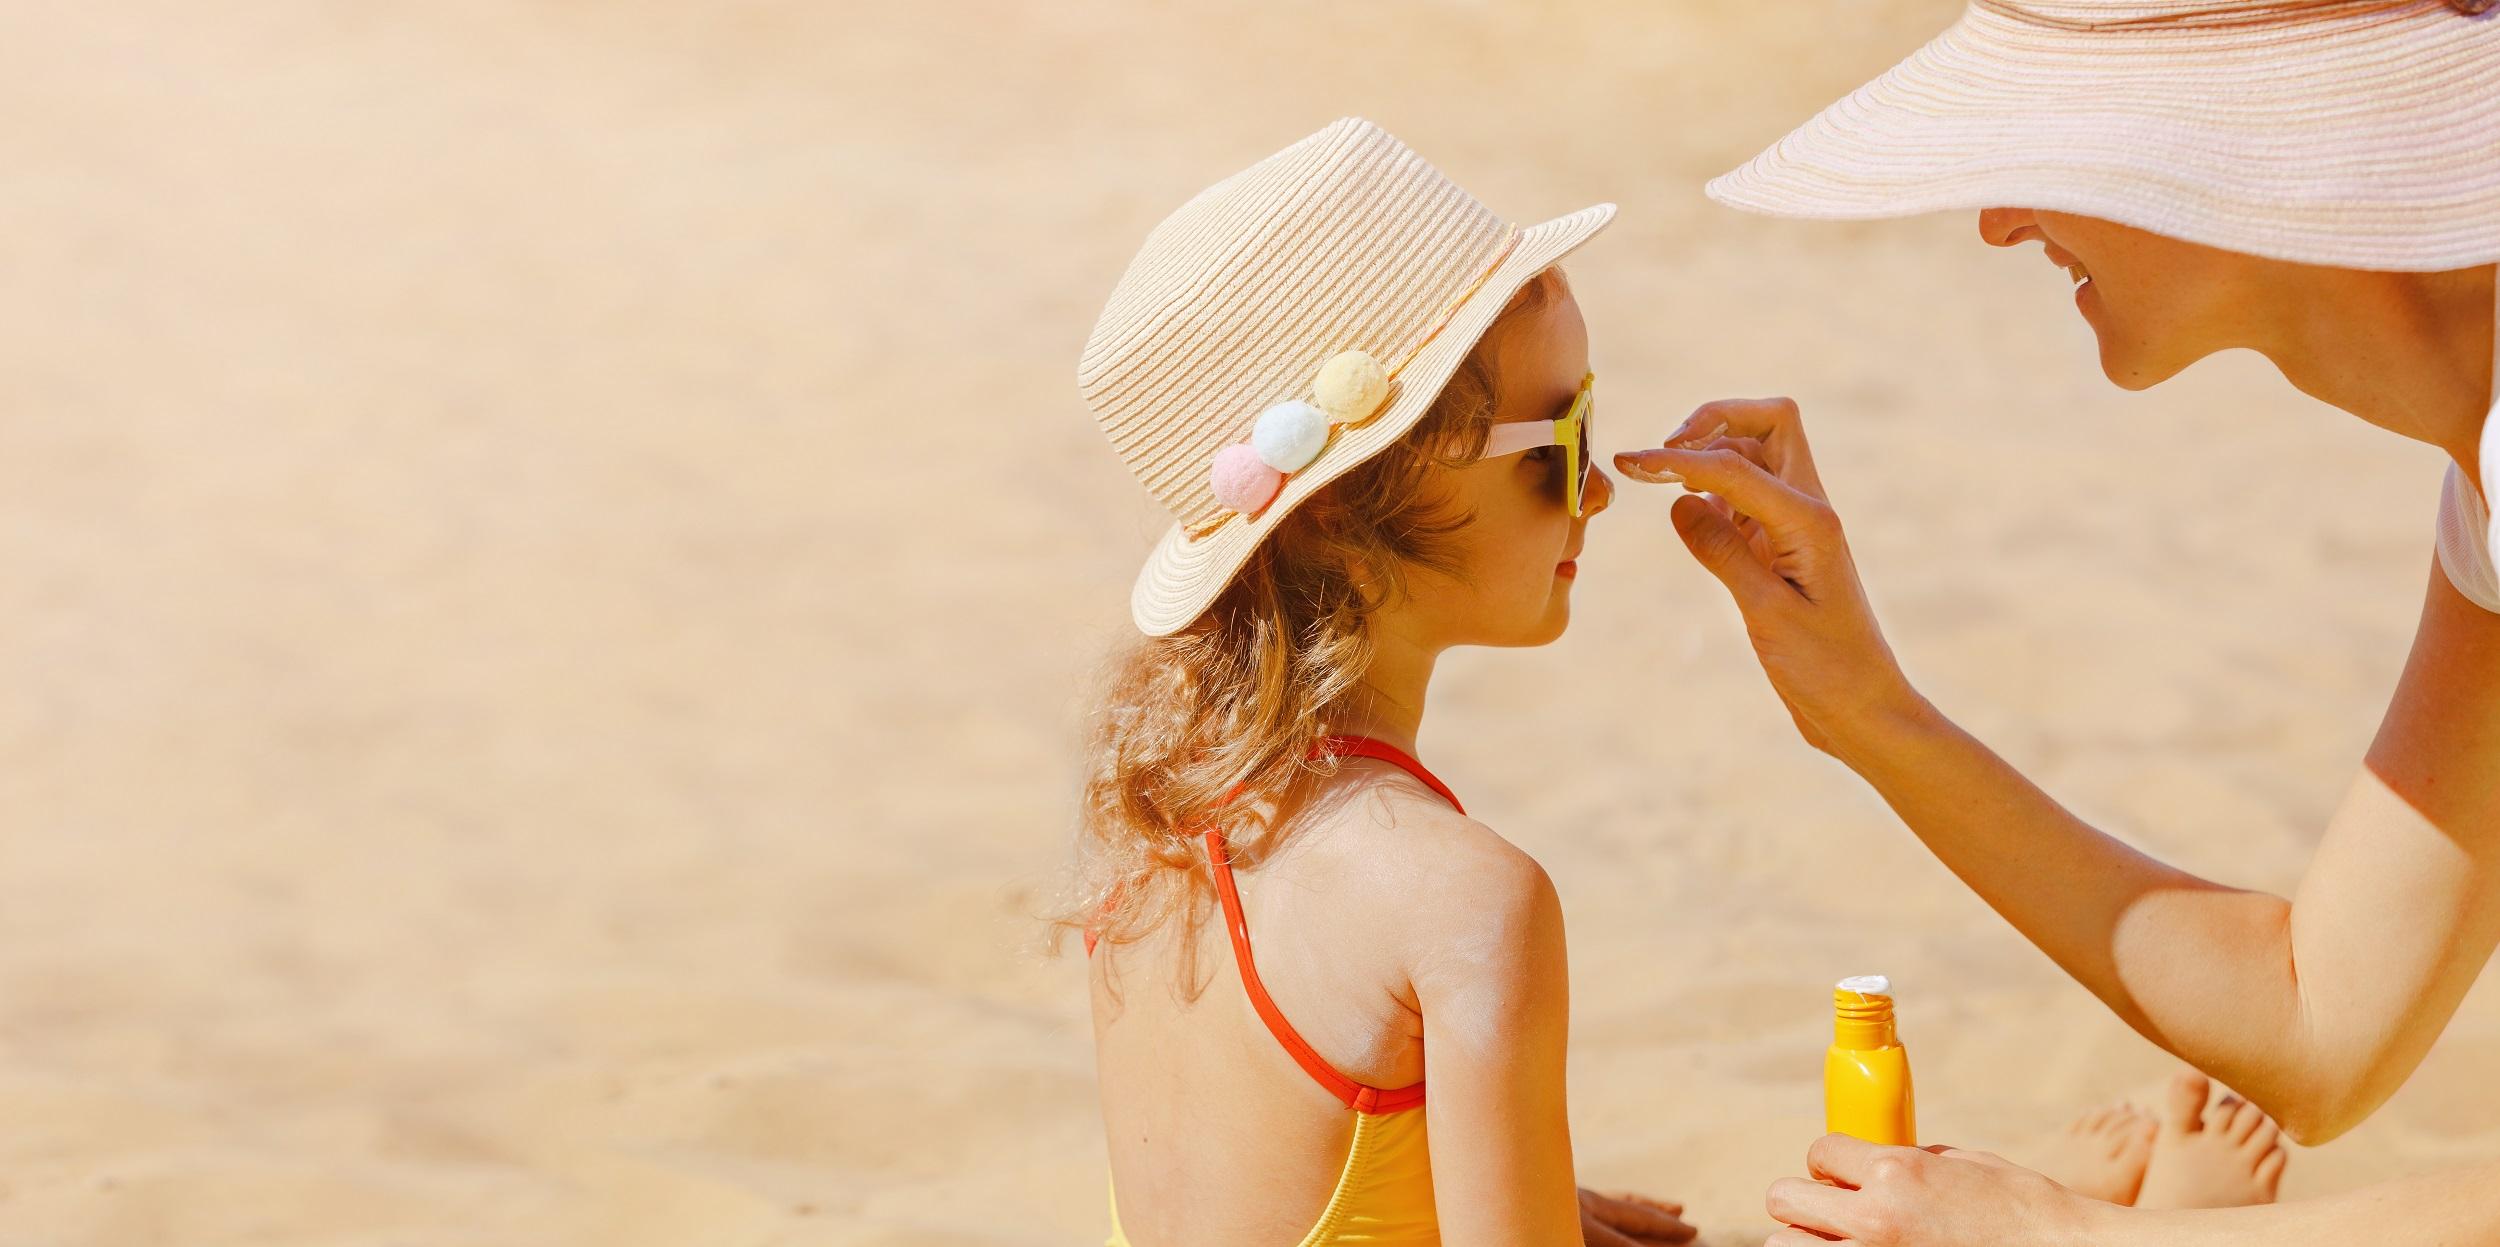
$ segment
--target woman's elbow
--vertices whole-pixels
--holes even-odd
[[[2367,1116],[2367,1112],[2357,1112],[2335,1103],[2325,1102],[2312,1103],[2305,1099],[2275,1105],[2261,1104],[2274,1118],[2284,1135],[2301,1146],[2315,1147],[2340,1136]]]
[[[2265,1099],[2250,1095],[2270,1114],[2288,1137],[2304,1146],[2318,1146],[2339,1137],[2371,1116],[2403,1077],[2400,1072],[2392,1083],[2377,1069],[2357,1069],[2344,1074],[2318,1073],[2305,1076]]]

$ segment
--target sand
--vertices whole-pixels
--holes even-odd
[[[1145,228],[1199,187],[1345,112],[1385,122],[1501,210],[1532,219],[1613,198],[1624,215],[1573,267],[1604,383],[1602,444],[1634,445],[1711,396],[1799,396],[1897,649],[1934,698],[2076,806],[2178,862],[2256,887],[2294,881],[2393,684],[2427,566],[2438,460],[2295,396],[2255,359],[2223,357],[2141,397],[2102,384],[2055,269],[1980,246],[1966,218],[1839,226],[1756,221],[1711,207],[1697,185],[1943,24],[1953,3],[1325,4],[231,4],[136,3],[0,9],[0,332],[0,1245],[1067,1244],[1099,1239],[1103,1166],[1079,957],[1040,958],[1032,922],[1067,845],[1083,675],[1123,632],[1127,580],[1159,526],[1073,394],[1077,344]],[[1828,983],[1849,972],[1895,977],[1931,1137],[2009,1145],[2169,1067],[1949,879],[1856,780],[1796,742],[1718,592],[1671,541],[1662,493],[1637,490],[1594,528],[1572,634],[1546,651],[1452,655],[1422,743],[1474,811],[1546,862],[1566,899],[1574,973],[1573,1123],[1583,1180],[1683,1198],[1717,1245],[1761,1237],[1760,1191],[1816,1134]],[[2500,1152],[2500,998],[2478,990],[2412,1083],[2363,1129],[2292,1164],[2291,1195]]]

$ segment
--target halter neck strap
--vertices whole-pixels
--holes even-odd
[[[1359,757],[1387,762],[1405,771],[1424,784],[1461,814],[1465,813],[1464,807],[1450,788],[1416,759],[1396,747],[1369,737],[1357,736],[1327,736],[1311,752],[1312,759]]]

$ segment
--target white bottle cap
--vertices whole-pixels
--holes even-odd
[[[1836,984],[1836,990],[1852,992],[1862,995],[1874,995],[1889,996],[1892,992],[1889,977],[1881,975],[1863,975],[1844,978]]]

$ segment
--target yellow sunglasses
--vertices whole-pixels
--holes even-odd
[[[1570,516],[1577,518],[1583,516],[1583,500],[1592,465],[1589,448],[1590,424],[1593,418],[1593,371],[1584,376],[1574,401],[1564,416],[1549,420],[1509,422],[1493,425],[1481,458],[1494,458],[1552,446],[1562,446],[1565,456],[1566,500]]]

